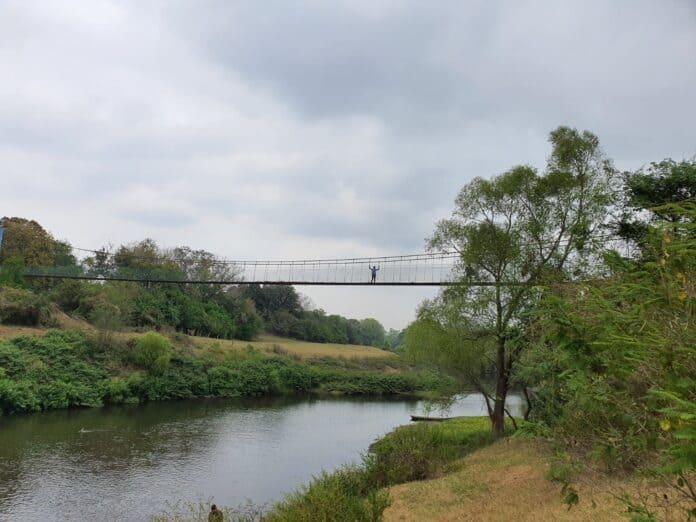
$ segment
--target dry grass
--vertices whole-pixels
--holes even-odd
[[[307,342],[266,335],[262,335],[257,341],[225,340],[202,337],[192,337],[186,336],[186,343],[200,353],[210,349],[221,352],[245,350],[249,345],[262,352],[273,353],[278,353],[278,347],[287,355],[307,359],[327,357],[332,358],[342,357],[351,359],[360,358],[372,358],[385,359],[395,357],[393,353],[373,347],[365,346]],[[44,328],[0,325],[0,341],[24,335],[41,336],[48,330]],[[59,328],[74,329],[92,333],[95,329],[85,321],[73,318],[63,313],[52,314]],[[136,338],[144,334],[133,332],[119,332],[114,335],[125,341],[131,338]],[[175,341],[175,345],[181,344]]]
[[[392,504],[385,513],[385,521],[535,521],[604,521],[625,520],[626,508],[612,495],[624,489],[635,490],[636,484],[625,479],[607,477],[599,473],[586,473],[575,485],[580,497],[579,504],[570,509],[560,500],[560,485],[546,478],[550,463],[550,451],[540,443],[512,438],[504,440],[470,454],[459,462],[458,470],[440,478],[404,484],[389,488]]]
[[[42,336],[47,330],[43,328],[34,327],[12,326],[4,325],[0,325],[0,340],[6,340],[14,338],[20,336]]]
[[[257,350],[272,353],[279,347],[290,356],[298,356],[304,359],[327,357],[363,358],[387,358],[396,357],[393,353],[373,347],[352,345],[307,342],[267,335],[263,335],[256,341],[224,340],[200,337],[190,337],[194,344],[199,350],[216,346],[222,351],[246,349],[247,346],[251,346]]]

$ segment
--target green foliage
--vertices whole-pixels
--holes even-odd
[[[221,360],[214,358],[199,358],[175,351],[165,337],[151,331],[126,347],[113,340],[106,342],[98,335],[87,338],[76,332],[52,330],[42,338],[20,337],[8,342],[0,342],[0,410],[5,414],[82,406],[92,406],[208,396],[233,397],[318,392],[357,394],[402,394],[437,389],[443,385],[438,375],[429,372],[417,373],[405,370],[399,374],[385,374],[381,368],[357,361],[330,361],[300,362],[288,357],[268,357],[254,351],[230,354]],[[133,370],[135,364],[140,370]]]
[[[51,300],[57,304],[62,311],[69,312],[73,312],[78,310],[83,302],[90,294],[92,289],[96,290],[96,286],[87,284],[78,280],[63,280],[54,285],[48,294]]]
[[[251,300],[264,319],[267,329],[271,332],[281,336],[314,342],[341,344],[352,344],[383,347],[385,341],[385,329],[376,319],[369,318],[361,320],[348,319],[339,315],[328,315],[322,310],[303,310],[301,303],[301,297],[293,287],[249,285],[244,291],[244,295]]]
[[[537,341],[520,362],[517,369],[521,380],[535,387],[533,415],[535,419],[549,426],[557,437],[592,450],[593,455],[611,467],[640,466],[654,451],[662,451],[669,464],[665,468],[677,473],[688,473],[696,467],[696,454],[693,449],[695,403],[696,399],[696,326],[694,316],[696,268],[696,236],[691,223],[696,211],[686,210],[689,220],[679,224],[672,223],[651,231],[651,239],[645,246],[652,249],[652,254],[637,261],[624,260],[615,254],[608,255],[606,261],[613,273],[608,279],[550,290],[539,305],[534,326]]]
[[[309,485],[290,495],[282,502],[276,505],[274,510],[263,519],[272,522],[312,522],[317,520],[355,522],[375,522],[381,520],[383,512],[389,505],[389,493],[371,488],[365,482],[363,470],[358,467],[344,467],[332,473],[324,473],[313,479]]]
[[[102,399],[105,404],[118,404],[138,402],[137,398],[132,396],[131,392],[131,388],[128,381],[118,377],[114,377],[104,380],[100,385],[99,394],[101,395]]]
[[[0,286],[0,323],[32,326],[45,325],[50,324],[50,309],[48,300],[43,297],[28,290],[6,286]]]
[[[0,379],[0,407],[4,413],[27,412],[56,408],[65,408],[73,406],[98,406],[102,404],[100,386],[106,375],[104,371],[89,362],[89,350],[81,335],[69,332],[50,331],[43,338],[21,337],[9,342],[0,343],[0,366],[4,371]]]
[[[402,351],[405,341],[406,329],[400,330],[390,329],[385,336],[384,348],[391,351],[398,352]]]
[[[423,391],[442,390],[451,390],[452,383],[441,375],[425,371],[418,373],[387,374],[367,371],[349,372],[342,370],[317,369],[316,379],[323,391],[348,395],[377,395],[410,394]]]
[[[696,160],[677,162],[669,159],[653,163],[646,169],[625,175],[625,207],[617,227],[620,235],[628,240],[632,240],[642,247],[647,239],[651,224],[663,222],[673,223],[688,220],[680,208],[685,203],[696,200]]]
[[[678,203],[696,199],[696,160],[677,162],[669,158],[660,162],[652,163],[648,169],[639,171],[628,176],[626,181],[629,198],[629,205],[640,210],[663,208],[654,212],[657,217],[671,221],[680,220],[680,216],[669,211],[669,207],[664,206],[670,203]]]
[[[4,263],[10,259],[21,259],[23,266],[52,266],[55,258],[56,241],[40,224],[35,221],[17,217],[4,217],[1,222],[5,230],[2,247],[0,251],[0,263]]]
[[[22,259],[17,257],[13,258],[5,259],[0,267],[0,287],[6,286],[15,287],[24,287],[25,283],[23,278],[23,274],[25,267]]]
[[[388,435],[377,441],[370,449],[370,454],[366,461],[367,472],[373,482],[382,485],[387,485],[423,479],[433,476],[442,471],[445,466],[472,451],[492,441],[489,425],[485,418],[472,418],[433,424],[424,423],[398,428]]]
[[[172,353],[172,349],[168,340],[162,336],[154,332],[148,332],[135,342],[131,355],[133,362],[139,366],[149,371],[154,374],[161,374],[168,368]]]
[[[26,380],[12,380],[0,377],[0,414],[4,414],[20,412],[35,412],[41,410],[41,403],[35,392],[31,382]]]

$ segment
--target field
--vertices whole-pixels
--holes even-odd
[[[343,344],[317,343],[301,341],[268,335],[262,335],[255,341],[228,340],[189,336],[173,336],[174,345],[180,344],[182,339],[188,344],[199,350],[214,348],[224,351],[237,350],[242,350],[250,346],[260,351],[292,356],[296,356],[306,359],[327,357],[332,358],[340,357],[355,359],[371,358],[376,359],[383,359],[396,357],[393,353],[374,347]],[[0,340],[12,338],[23,335],[42,336],[48,329],[31,327],[0,325]],[[92,331],[93,327],[86,322],[72,318],[63,313],[56,317],[60,328],[67,329],[77,329],[83,331]],[[115,335],[123,338],[138,337],[142,333],[132,332],[120,332]]]
[[[270,352],[281,350],[283,354],[305,358],[339,357],[352,358],[387,358],[396,357],[393,353],[373,347],[343,344],[319,343],[308,342],[262,334],[258,340],[251,341],[231,340],[223,340],[200,337],[190,337],[197,348],[205,348],[217,345],[223,350],[239,350],[251,346],[261,351]]]

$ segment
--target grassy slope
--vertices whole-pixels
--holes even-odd
[[[626,520],[626,508],[614,496],[626,491],[633,492],[637,486],[637,480],[587,472],[573,481],[580,498],[579,504],[570,509],[561,502],[560,485],[547,479],[552,454],[544,444],[537,441],[508,438],[474,452],[457,462],[457,470],[437,478],[393,486],[389,490],[392,503],[385,513],[384,521],[451,521],[458,520],[495,521],[612,521]]]
[[[395,357],[393,353],[373,347],[356,345],[307,342],[268,335],[263,335],[257,340],[252,341],[230,340],[225,340],[197,337],[191,338],[197,347],[210,347],[216,344],[223,350],[243,349],[250,345],[261,351],[272,352],[275,347],[279,347],[290,355],[294,355],[304,358],[335,357],[358,358],[386,358]]]
[[[352,358],[379,358],[383,359],[395,357],[393,353],[373,347],[353,345],[312,343],[267,335],[263,335],[257,340],[252,341],[232,340],[225,340],[202,337],[190,337],[186,336],[195,349],[201,352],[208,348],[215,348],[223,351],[242,350],[250,345],[262,352],[272,352],[280,347],[282,355],[298,356],[302,358],[337,357]],[[6,325],[0,325],[0,340],[6,340],[23,335],[42,336],[48,329]],[[72,318],[64,314],[60,314],[55,317],[61,329],[77,329],[83,331],[92,331],[93,327],[84,321]],[[124,338],[137,337],[143,334],[122,332],[116,335]],[[178,344],[175,339],[174,344]]]

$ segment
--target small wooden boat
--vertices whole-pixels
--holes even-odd
[[[440,422],[452,419],[454,417],[433,417],[423,416],[411,415],[411,420],[414,421],[436,422]]]

